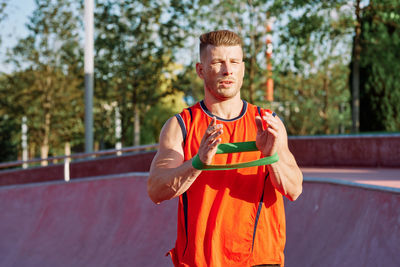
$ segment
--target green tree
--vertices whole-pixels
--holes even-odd
[[[5,93],[4,86],[7,79],[4,75],[0,75],[0,129],[0,162],[9,161],[13,161],[17,160],[18,155],[18,151],[20,136],[20,125],[16,119],[9,116],[6,108],[9,104],[10,96]]]
[[[400,131],[400,61],[400,5],[399,1],[381,1],[371,0],[368,6],[362,11],[361,24],[362,29],[361,33],[360,74],[361,79],[360,82],[360,131]]]
[[[17,130],[19,125],[18,125],[15,120],[11,120],[8,116],[1,116],[0,119],[0,162],[10,161],[14,161],[17,159],[18,153],[18,145],[13,137],[14,134],[18,134]]]
[[[113,133],[102,124],[106,121],[103,107],[112,102],[117,102],[122,116],[122,141],[124,145],[140,145],[141,121],[146,118],[146,112],[164,97],[175,92],[174,87],[170,86],[164,90],[160,90],[166,78],[171,78],[168,68],[174,63],[175,52],[183,45],[186,29],[184,15],[189,5],[178,1],[170,1],[169,5],[164,1],[98,1],[95,13],[95,27],[96,31],[95,46],[96,51],[95,93],[96,97],[95,102],[96,109],[95,130],[100,142],[112,139]]]
[[[283,116],[287,124],[289,134],[334,134],[349,131],[350,113],[349,101],[350,97],[348,83],[350,52],[353,30],[353,9],[348,6],[346,1],[276,1],[276,8],[285,11],[278,21],[284,21],[288,23],[280,23],[278,28],[279,36],[279,44],[276,50],[275,63],[276,69],[275,73],[277,108],[283,112]]]
[[[141,131],[141,140],[145,143],[153,143],[158,142],[160,132],[165,122],[171,117],[175,114],[180,113],[183,109],[187,107],[187,103],[184,100],[184,92],[176,90],[175,93],[166,96],[162,98],[146,112],[146,117],[143,121],[143,131]],[[161,87],[159,88],[161,92],[164,92],[170,88],[174,88],[173,83],[178,80],[173,77],[168,78],[164,77]],[[170,73],[174,75],[173,73],[182,67],[178,65],[172,65],[168,68]]]
[[[226,28],[237,32],[243,37],[246,66],[246,74],[242,90],[242,96],[253,103],[274,109],[283,117],[288,126],[290,134],[334,133],[343,132],[349,128],[349,109],[348,66],[353,30],[353,17],[354,9],[346,7],[348,2],[343,0],[329,1],[296,1],[292,0],[280,1],[242,1],[197,1],[194,5],[197,9],[195,18],[201,22],[196,26],[201,32]],[[267,20],[275,18],[275,25],[272,33],[274,37],[273,64],[273,75],[275,82],[275,103],[266,103],[264,99],[267,74],[266,61],[266,28]],[[196,99],[200,93],[190,91],[193,86],[192,78],[195,74],[191,69],[185,72],[186,78],[183,87]],[[304,116],[314,117],[312,121],[308,120],[301,126]]]
[[[76,5],[66,0],[51,1],[47,0],[35,0],[36,7],[27,26],[30,33],[26,38],[21,39],[8,55],[8,61],[14,64],[16,71],[7,78],[7,92],[12,99],[8,114],[14,114],[20,117],[24,115],[28,117],[29,140],[30,146],[40,148],[40,156],[44,158],[48,157],[50,147],[54,147],[52,153],[63,153],[63,143],[73,140],[78,143],[83,142],[77,137],[82,135],[83,128],[82,123],[83,111],[82,72],[81,53],[79,43],[79,17],[76,11]],[[35,155],[37,151],[32,151]],[[18,112],[14,112],[17,108]]]

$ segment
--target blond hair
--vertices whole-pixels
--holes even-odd
[[[234,46],[238,45],[242,48],[242,40],[240,36],[235,33],[228,30],[216,30],[218,31],[214,31],[202,34],[199,38],[200,40],[200,59],[201,57],[208,45],[219,46]]]

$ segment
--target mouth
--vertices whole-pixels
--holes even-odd
[[[223,80],[218,82],[220,83],[220,84],[226,87],[230,86],[234,84],[234,81],[230,80]]]

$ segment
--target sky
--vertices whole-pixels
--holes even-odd
[[[29,33],[25,25],[28,21],[29,17],[32,13],[35,7],[34,0],[9,0],[5,12],[7,15],[6,19],[0,23],[0,27],[1,29],[0,33],[2,41],[0,45],[0,72],[6,72],[8,73],[12,70],[4,62],[6,50],[16,45],[18,39],[25,37]]]

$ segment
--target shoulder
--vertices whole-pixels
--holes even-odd
[[[164,146],[170,147],[178,145],[182,147],[182,145],[186,135],[186,126],[192,119],[193,114],[196,110],[200,109],[200,105],[198,101],[197,103],[187,108],[183,109],[180,113],[176,114],[168,119],[162,128],[159,139],[160,148]]]
[[[177,143],[177,144],[181,143],[183,139],[181,134],[181,128],[179,124],[178,120],[176,116],[172,116],[174,117],[169,118],[164,125],[161,130],[160,134],[159,143],[160,147],[169,146],[167,147],[174,146],[176,146],[173,144]]]

